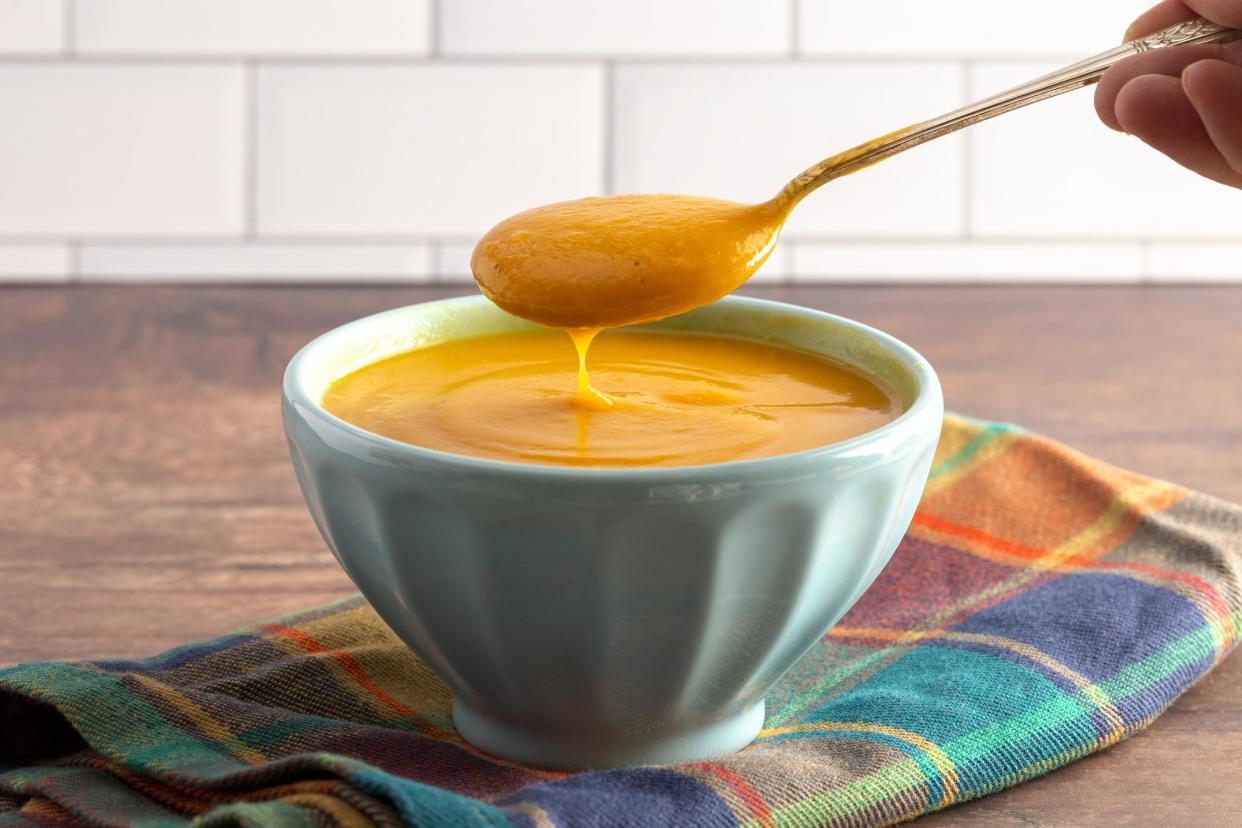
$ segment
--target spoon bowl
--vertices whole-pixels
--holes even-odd
[[[675,315],[717,300],[740,286],[763,264],[776,244],[786,211],[779,199],[757,205],[693,196],[654,194],[587,198],[539,207],[513,216],[489,231],[476,246],[471,262],[473,273],[484,294],[510,313],[547,326],[567,328],[596,328],[635,324]]]

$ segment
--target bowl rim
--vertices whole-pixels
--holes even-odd
[[[328,412],[304,387],[303,366],[347,331],[380,323],[387,318],[434,306],[493,304],[483,295],[468,295],[405,305],[361,317],[321,333],[298,350],[286,366],[282,382],[285,428],[288,433],[289,408],[366,444],[426,464],[526,478],[583,480],[598,479],[656,484],[684,480],[688,477],[727,477],[734,473],[750,473],[802,463],[818,464],[854,454],[868,444],[882,442],[906,430],[932,407],[943,408],[943,398],[938,376],[927,359],[910,346],[888,333],[848,318],[796,304],[753,297],[728,296],[711,304],[771,311],[845,327],[871,338],[898,355],[914,380],[917,393],[903,414],[879,427],[847,439],[795,452],[720,463],[676,466],[620,467],[591,467],[517,462],[470,456],[410,444],[371,432]]]

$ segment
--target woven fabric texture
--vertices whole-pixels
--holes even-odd
[[[781,681],[768,697],[768,719],[756,743],[731,757],[688,764],[572,774],[553,773],[496,760],[465,744],[452,726],[449,691],[357,597],[144,660],[25,664],[0,670],[0,825],[201,825],[662,826],[876,825],[897,822],[1011,786],[1098,751],[1141,729],[1231,650],[1242,622],[1242,508],[1109,466],[1012,426],[949,417],[921,508],[892,562],[858,604]]]

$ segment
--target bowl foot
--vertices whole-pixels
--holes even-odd
[[[571,729],[563,732],[532,731],[507,724],[480,713],[453,698],[453,718],[457,729],[468,742],[492,755],[533,766],[562,770],[606,769],[630,766],[675,763],[726,755],[747,746],[758,735],[764,720],[765,707],[763,700],[741,713],[699,728],[633,741],[579,741]]]

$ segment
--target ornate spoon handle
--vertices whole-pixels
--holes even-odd
[[[781,201],[795,203],[826,182],[847,175],[924,143],[997,116],[1096,82],[1109,67],[1126,58],[1150,50],[1174,46],[1229,42],[1242,36],[1242,31],[1231,29],[1199,18],[1173,26],[1142,39],[1136,40],[955,111],[882,137],[826,159],[806,170],[791,181],[777,198]]]

